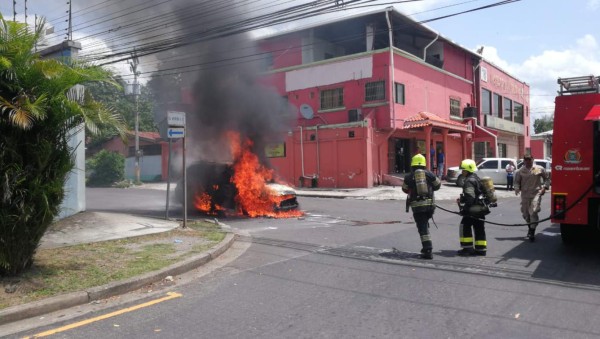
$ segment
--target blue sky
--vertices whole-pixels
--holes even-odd
[[[531,86],[531,113],[533,119],[552,113],[554,97],[558,88],[556,82],[558,77],[565,77],[587,75],[600,75],[600,51],[597,18],[600,11],[600,0],[523,0],[512,3],[427,23],[429,27],[466,48],[473,50],[484,45],[483,57],[519,78]],[[424,0],[393,5],[400,11],[418,21],[425,20],[499,2],[501,0]],[[66,1],[30,0],[27,2],[29,22],[33,21],[34,14],[44,15],[60,29],[65,27],[64,16],[67,9]],[[12,18],[12,1],[0,1],[0,10],[6,18]],[[72,0],[75,7],[89,7],[106,0]],[[17,0],[18,20],[23,20],[23,12],[24,0]],[[349,10],[332,15],[337,17],[351,15]],[[381,7],[390,6],[391,0],[380,0]],[[289,5],[290,1],[278,0],[281,4],[285,3]],[[79,34],[87,33],[75,31],[75,40]],[[369,6],[368,11],[378,8]],[[315,20],[320,21],[327,19],[322,17]],[[135,2],[128,0],[120,3]],[[297,0],[298,4],[306,0]],[[301,26],[307,23],[297,23]],[[171,0],[177,2],[183,0]]]

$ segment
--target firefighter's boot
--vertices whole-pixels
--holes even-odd
[[[460,256],[466,257],[470,256],[474,256],[475,254],[475,252],[473,248],[462,248],[461,250],[457,251],[457,255]]]
[[[433,259],[432,250],[433,249],[422,249],[421,252],[420,258],[422,259],[426,259],[430,260]]]
[[[534,242],[535,240],[535,229],[533,228],[529,228],[528,232],[527,237],[530,241],[530,242]]]

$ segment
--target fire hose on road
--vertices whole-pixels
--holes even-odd
[[[482,219],[473,217],[470,217],[478,220],[482,220],[486,222],[486,224],[490,224],[502,226],[527,226],[531,224],[535,224],[543,222],[551,219],[560,213],[554,214],[556,215],[551,215],[547,218],[541,219],[534,223],[507,224],[494,222],[490,221],[486,219]],[[594,185],[591,185],[585,192],[561,213],[565,213],[574,207],[578,203],[593,189]],[[452,211],[444,208],[436,204],[434,205],[437,207],[446,212],[463,216],[458,212]]]

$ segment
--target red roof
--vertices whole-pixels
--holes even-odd
[[[162,139],[159,132],[149,132],[139,131],[138,134],[140,138],[145,139],[149,141],[159,142],[163,140]],[[136,132],[132,131],[128,131],[127,134],[132,137],[134,137]]]
[[[472,132],[469,125],[454,121],[442,118],[434,113],[426,112],[419,112],[419,113],[408,118],[404,122],[403,129],[408,129],[419,128],[429,126],[444,128],[446,128],[452,131]]]

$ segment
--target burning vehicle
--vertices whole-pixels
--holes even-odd
[[[203,213],[211,215],[242,215],[252,217],[259,217],[263,216],[279,218],[294,217],[304,215],[298,209],[299,205],[297,199],[295,190],[287,185],[275,182],[273,170],[267,168],[260,163],[257,156],[251,152],[251,141],[246,141],[243,145],[236,142],[233,143],[232,154],[234,159],[232,163],[225,163],[205,161],[196,162],[187,168],[187,194],[188,204]],[[181,179],[176,186],[175,196],[179,203],[183,203],[183,183]]]
[[[295,190],[289,186],[272,182],[264,182],[258,190],[254,190],[253,199],[245,202],[240,195],[240,191],[232,180],[234,176],[234,168],[232,164],[227,164],[202,161],[189,166],[187,170],[188,192],[188,203],[194,206],[196,210],[210,215],[231,213],[239,215],[258,216],[294,216],[299,206]],[[183,183],[181,179],[176,186],[175,196],[179,203],[183,203]],[[293,213],[284,213],[289,211]]]

